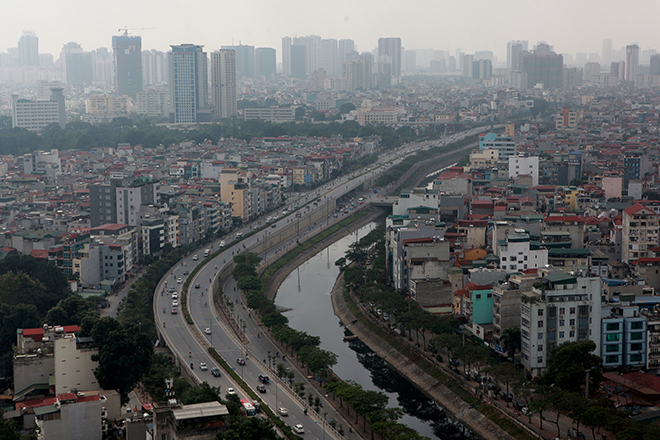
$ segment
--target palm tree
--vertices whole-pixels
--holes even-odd
[[[519,351],[521,346],[521,333],[520,328],[516,327],[510,327],[503,331],[500,340],[503,349],[505,349],[512,361],[515,355],[516,351]]]

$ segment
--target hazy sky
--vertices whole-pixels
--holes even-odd
[[[636,41],[643,50],[660,47],[660,34],[657,29],[660,15],[660,0],[478,0],[241,0],[236,2],[221,0],[58,0],[5,0],[2,10],[4,19],[0,28],[0,52],[16,45],[23,30],[35,31],[40,39],[40,52],[58,55],[64,43],[71,41],[79,42],[85,50],[111,46],[111,38],[119,28],[156,28],[132,32],[142,36],[143,49],[168,50],[170,44],[192,43],[205,45],[208,52],[233,43],[276,48],[280,59],[282,37],[316,34],[324,38],[353,38],[359,51],[370,51],[376,46],[378,37],[399,36],[405,49],[433,48],[453,51],[459,47],[466,53],[491,49],[500,60],[505,58],[506,42],[513,39],[527,39],[531,46],[544,39],[559,53],[601,52],[603,38],[612,39],[614,50]]]

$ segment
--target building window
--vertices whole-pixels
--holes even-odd
[[[539,309],[538,312],[538,316],[543,316],[544,309],[543,311],[543,309]]]
[[[541,340],[543,339],[543,333],[539,332],[538,334],[538,338],[536,339]]]
[[[559,338],[563,338],[565,337],[565,333],[564,331],[560,331],[559,334]]]
[[[543,346],[544,345],[540,344],[538,346],[538,351],[541,352],[543,351]]]
[[[633,351],[641,351],[642,349],[642,344],[640,343],[634,343],[630,345],[630,349]]]
[[[611,356],[606,356],[606,363],[618,363],[619,361],[619,356],[617,355],[609,355]]]
[[[610,342],[615,341],[619,341],[620,337],[620,334],[607,334],[606,337],[606,341]]]
[[[630,329],[633,330],[638,330],[643,328],[643,322],[641,321],[637,321],[639,322],[632,322],[630,326]]]
[[[643,338],[643,333],[641,332],[636,332],[634,333],[630,333],[630,340],[642,340]]]

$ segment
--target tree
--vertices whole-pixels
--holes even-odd
[[[0,440],[21,440],[21,435],[18,431],[16,426],[16,422],[12,419],[4,419],[2,416],[4,412],[3,410],[0,410]]]
[[[248,439],[271,440],[279,440],[280,438],[273,428],[271,422],[266,419],[262,419],[257,417],[251,417],[247,418],[238,416],[240,417],[232,417],[232,422],[224,433],[219,433],[216,438],[218,440],[244,440]]]
[[[545,374],[541,377],[541,382],[547,385],[553,384],[563,390],[581,393],[587,377],[587,374],[592,385],[588,386],[591,391],[599,390],[602,377],[602,373],[601,368],[602,362],[600,357],[591,353],[596,349],[596,345],[592,340],[581,342],[567,342],[556,347],[551,352],[547,364],[547,368]]]
[[[349,102],[346,102],[341,105],[339,110],[341,114],[346,114],[356,109],[355,105]]]
[[[520,374],[514,364],[507,362],[502,362],[502,363],[491,366],[487,369],[488,374],[490,374],[495,377],[497,381],[504,384],[506,392],[507,398],[506,400],[508,408],[509,404],[508,396],[510,392],[510,386],[513,386],[521,378]]]
[[[237,283],[237,287],[242,290],[249,291],[262,290],[262,283],[261,279],[256,276],[245,276],[240,278]]]
[[[456,334],[444,333],[438,335],[433,338],[432,343],[437,346],[443,348],[447,351],[448,357],[451,358],[455,357],[462,348],[462,344],[461,337]]]
[[[298,352],[298,359],[304,364],[313,372],[327,379],[327,374],[329,369],[337,363],[337,355],[329,351],[312,346],[307,346],[302,348]]]
[[[597,405],[591,405],[578,412],[576,419],[586,426],[590,428],[592,433],[592,438],[596,439],[595,434],[595,430],[596,428],[604,425],[610,416],[610,412],[605,408],[601,406]]]
[[[128,394],[149,370],[153,352],[153,345],[147,334],[141,332],[137,325],[129,324],[121,324],[115,319],[106,317],[98,320],[92,331],[92,337],[98,347],[98,353],[92,357],[92,361],[97,361],[98,365],[94,373],[100,385],[105,389],[115,389],[120,393],[122,405],[128,402]]]
[[[521,346],[521,333],[520,328],[516,327],[509,327],[503,331],[500,340],[502,347],[506,352],[511,361],[514,359],[516,351],[519,351]]]
[[[190,388],[181,398],[182,403],[185,405],[208,402],[216,401],[220,401],[220,387],[213,387],[206,382],[204,382],[198,386]]]

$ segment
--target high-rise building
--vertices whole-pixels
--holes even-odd
[[[211,79],[212,97],[216,119],[228,118],[234,116],[237,112],[236,83],[236,56],[234,50],[221,50],[211,53]]]
[[[292,76],[291,69],[291,51],[292,41],[291,37],[282,37],[282,71],[283,75],[287,77]]]
[[[171,45],[172,49],[169,60],[169,84],[171,109],[170,120],[175,123],[193,123],[207,119],[200,110],[208,109],[208,67],[207,54],[203,50],[203,45],[183,44],[181,45]]]
[[[339,74],[339,61],[337,40],[333,39],[322,39],[319,52],[319,67],[323,69],[328,77],[337,77]]]
[[[347,91],[354,91],[360,89],[364,90],[369,89],[372,87],[373,58],[371,54],[363,54],[358,61],[346,61],[343,65],[343,76],[347,81]]]
[[[539,43],[535,48],[533,53],[525,53],[522,60],[522,70],[526,72],[528,76],[528,84],[531,88],[540,83],[546,89],[561,88],[563,83],[563,57],[552,51],[552,47],[545,43]]]
[[[638,73],[639,63],[639,58],[640,52],[638,44],[632,44],[627,46],[626,47],[626,54],[625,77],[625,81],[634,81]]]
[[[349,61],[347,58],[348,55],[356,51],[354,40],[350,39],[340,39],[338,42],[338,60],[339,66],[342,66],[345,61]],[[352,61],[354,60],[349,60]]]
[[[603,40],[602,51],[602,64],[605,65],[609,65],[612,61],[612,40],[608,39],[604,39],[606,40]]]
[[[301,80],[307,78],[306,69],[307,64],[306,59],[306,50],[305,46],[297,45],[290,45],[290,76],[293,78],[299,79]]]
[[[276,50],[273,48],[256,48],[255,53],[255,75],[261,77],[268,79],[272,79],[275,78],[276,72]]]
[[[146,87],[164,84],[168,82],[168,71],[165,52],[154,50],[142,51],[142,56],[143,86]]]
[[[236,62],[236,79],[239,81],[244,78],[250,78],[254,77],[254,58],[255,60],[254,46],[244,45],[240,44],[237,46],[222,46],[222,50],[232,50],[235,52]]]
[[[115,90],[118,95],[127,95],[134,99],[136,98],[138,92],[143,91],[143,81],[141,36],[129,36],[125,34],[121,36],[113,36],[112,40],[115,68]]]
[[[108,49],[104,47],[92,51],[92,55],[94,72],[94,82],[106,84],[110,86],[115,84],[114,80],[115,70],[115,64],[112,55]]]
[[[650,63],[649,74],[654,75],[660,75],[660,54],[655,54],[650,56]]]
[[[516,58],[515,52],[519,53],[528,51],[528,40],[512,40],[507,43],[507,68],[509,68],[513,71],[520,70],[520,65],[516,65],[516,61],[519,62],[519,58]],[[514,52],[514,46],[516,47]]]
[[[293,38],[292,44],[305,47],[305,76],[309,76],[314,71],[318,69],[319,65],[319,53],[321,45],[321,37],[317,35],[311,35],[309,36]]]
[[[60,62],[64,71],[67,84],[72,85],[92,84],[93,80],[93,60],[91,52],[84,52],[81,46],[77,43],[73,42],[69,42],[64,45],[60,57]]]
[[[404,70],[409,73],[412,73],[416,71],[416,51],[414,50],[406,50],[404,53]]]
[[[462,60],[461,64],[462,68],[462,72],[461,73],[464,77],[472,79],[474,76],[473,68],[474,69],[474,54],[462,54]]]
[[[402,64],[402,55],[401,38],[395,37],[393,38],[379,38],[378,43],[377,61],[378,65],[378,87],[388,87],[400,81]]]
[[[25,31],[18,41],[19,63],[22,66],[39,66],[39,55],[38,50],[39,40],[36,34],[31,31]]]

